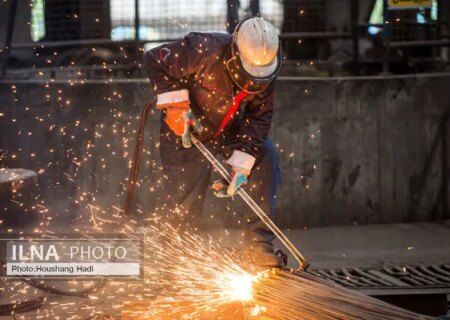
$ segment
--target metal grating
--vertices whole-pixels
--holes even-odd
[[[403,288],[405,289],[410,288],[432,289],[433,288],[447,289],[450,294],[450,264],[437,265],[423,266],[425,265],[413,266],[408,265],[402,266],[395,266],[383,267],[378,269],[366,268],[344,268],[327,270],[321,269],[311,271],[312,273],[335,282],[346,287],[355,289],[374,288],[380,289]]]

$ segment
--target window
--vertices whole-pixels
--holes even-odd
[[[32,0],[31,5],[31,37],[32,41],[38,41],[42,39],[45,35],[45,27],[44,4],[44,0]]]

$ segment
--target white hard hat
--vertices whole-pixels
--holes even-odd
[[[271,23],[264,19],[259,17],[252,17],[241,22],[236,29],[233,36],[233,40],[238,50],[238,52],[243,68],[252,76],[256,78],[264,78],[269,76],[276,72],[279,66],[279,40],[276,28]]]

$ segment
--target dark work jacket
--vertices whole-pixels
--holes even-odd
[[[226,67],[226,62],[231,56],[230,48],[232,39],[232,35],[219,33],[191,33],[182,40],[165,44],[147,51],[144,55],[144,64],[150,76],[150,79],[156,94],[182,89],[188,89],[192,111],[201,122],[204,128],[199,140],[206,141],[213,139],[215,134],[232,104],[235,96],[239,93],[239,88],[232,80]],[[233,117],[221,135],[230,136],[231,148],[245,152],[257,157],[267,138],[271,126],[274,101],[274,81],[272,81],[263,92],[256,94],[248,94],[242,102],[237,112]]]

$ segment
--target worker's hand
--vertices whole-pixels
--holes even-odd
[[[256,158],[249,154],[239,150],[233,150],[232,156],[226,161],[228,165],[232,168],[231,175],[231,182],[229,183],[225,180],[216,180],[213,184],[212,189],[216,191],[215,194],[218,197],[230,197],[234,195],[238,190],[246,185],[248,181],[248,178],[255,163]]]
[[[185,108],[174,107],[170,107],[170,106],[166,108],[167,111],[165,121],[174,134],[181,137],[183,148],[191,148],[192,144],[190,136],[190,129],[193,128],[197,133],[201,132],[203,128],[198,120],[194,115],[189,107],[189,103]]]
[[[202,132],[203,128],[199,121],[192,112],[190,108],[190,104],[187,90],[180,90],[178,91],[169,92],[158,95],[158,103],[157,108],[166,110],[165,122],[174,133],[177,136],[181,137],[183,147],[188,148],[192,146],[190,135],[191,127],[198,133]]]
[[[238,190],[238,189],[246,186],[248,181],[248,171],[237,168],[233,168],[231,172],[231,182],[229,183],[223,179],[216,180],[212,185],[212,189],[216,191],[215,195],[220,198],[229,197],[233,196]]]

